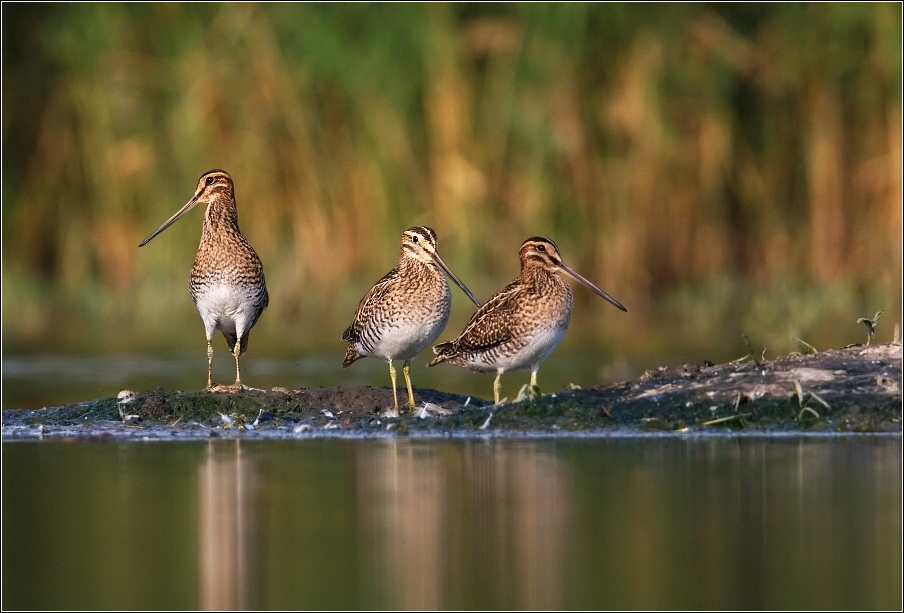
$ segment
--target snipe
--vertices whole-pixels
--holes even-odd
[[[200,176],[194,195],[184,206],[140,243],[139,247],[143,246],[171,225],[197,204],[206,204],[200,244],[190,273],[189,286],[190,294],[204,322],[207,341],[208,369],[207,390],[230,391],[243,389],[240,377],[239,358],[247,349],[249,333],[268,304],[269,300],[262,264],[257,254],[239,230],[234,185],[230,175],[222,170],[214,169]],[[213,349],[212,340],[216,329],[222,332],[235,359],[237,378],[233,387],[213,386],[211,379]]]
[[[497,372],[494,384],[494,399],[496,404],[500,403],[500,377],[505,371],[530,368],[531,372],[530,391],[536,390],[536,378],[540,365],[560,343],[569,325],[573,304],[572,288],[556,273],[563,273],[576,280],[624,312],[626,308],[605,292],[566,265],[562,260],[554,242],[544,237],[532,237],[523,242],[520,251],[521,269],[520,276],[490,298],[471,318],[464,330],[455,340],[437,345],[433,350],[437,355],[428,366],[446,362],[478,372]]]
[[[435,341],[446,325],[450,313],[451,295],[444,273],[450,277],[478,307],[479,302],[467,288],[451,271],[437,253],[437,237],[432,229],[422,226],[406,229],[401,240],[401,256],[398,264],[372,287],[360,301],[352,322],[341,337],[348,343],[343,369],[364,356],[378,357],[388,362],[394,398],[394,414],[398,414],[399,406],[396,389],[396,373],[393,360],[404,360],[403,370],[408,394],[408,407],[413,409],[415,405],[409,374],[410,361]]]

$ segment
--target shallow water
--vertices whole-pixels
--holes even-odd
[[[901,605],[902,472],[900,436],[812,438],[469,440],[326,440],[165,443],[6,442],[2,445],[3,607],[18,609],[139,608],[365,609],[500,608],[557,609],[679,608],[896,609]]]

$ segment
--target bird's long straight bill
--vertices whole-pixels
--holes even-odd
[[[434,258],[446,274],[462,289],[477,307],[481,307],[481,304],[467,287],[463,283],[461,280],[456,277],[440,257],[438,253],[434,252]]]
[[[584,285],[592,291],[612,304],[616,307],[625,312],[628,310],[620,303],[610,295],[570,268],[563,263],[562,262],[559,266],[561,270],[574,279]]]
[[[194,197],[186,203],[183,207],[167,220],[139,244],[139,247],[142,247],[171,225],[189,210],[198,203],[197,197]]]

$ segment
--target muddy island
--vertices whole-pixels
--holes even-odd
[[[141,392],[123,391],[120,396],[34,410],[3,410],[2,433],[4,440],[50,438],[108,439],[289,438],[336,436],[462,436],[690,434],[869,433],[902,432],[902,344],[898,342],[868,346],[855,346],[764,361],[752,355],[727,364],[693,364],[649,370],[637,380],[582,389],[573,386],[537,397],[524,394],[516,401],[495,405],[485,400],[416,387],[417,410],[395,417],[387,415],[393,399],[390,388],[360,387],[248,390],[237,393],[167,391],[162,388]]]

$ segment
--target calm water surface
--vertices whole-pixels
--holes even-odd
[[[531,609],[664,608],[899,609],[902,598],[902,448],[900,436],[793,439],[707,438],[484,440],[324,440],[161,443],[7,442],[2,445],[3,609],[164,608],[340,609],[527,608]]]

